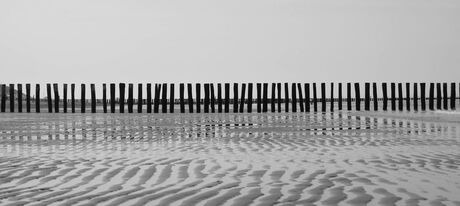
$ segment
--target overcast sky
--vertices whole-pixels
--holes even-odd
[[[460,1],[454,0],[142,0],[0,0],[0,81],[6,83],[38,83],[55,82],[59,83],[150,82],[289,82],[408,81],[412,82],[431,81],[459,81],[460,73]]]

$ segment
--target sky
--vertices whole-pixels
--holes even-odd
[[[0,83],[100,83],[122,82],[131,83],[232,82],[440,82],[459,82],[460,73],[460,1],[456,0],[128,0],[0,0]]]

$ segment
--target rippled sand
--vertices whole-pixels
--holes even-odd
[[[0,114],[0,205],[154,205],[388,205],[460,205],[460,116],[455,113],[382,113],[336,112],[323,114],[282,113],[278,114],[120,114]]]

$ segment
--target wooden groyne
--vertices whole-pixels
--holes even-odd
[[[384,110],[400,111],[451,110],[455,110],[460,96],[460,83],[380,83],[348,83],[342,87],[342,83],[333,84],[320,83],[319,92],[316,83],[255,83],[255,92],[253,83],[229,83],[219,84],[206,83],[202,84],[180,83],[178,98],[175,92],[175,84],[160,83],[154,84],[137,84],[137,95],[135,95],[134,84],[127,84],[127,98],[125,98],[126,83],[101,84],[99,89],[94,83],[89,86],[90,99],[86,99],[86,84],[81,84],[77,89],[75,84],[70,84],[70,100],[68,96],[68,84],[46,84],[46,98],[41,98],[40,84],[35,84],[35,93],[31,84],[25,84],[25,95],[22,84],[0,84],[0,112],[24,112],[24,104],[26,113],[34,112],[41,113],[44,105],[48,113],[86,112],[89,104],[91,113],[124,113],[127,106],[127,113],[175,113],[229,113],[232,106],[231,113],[253,113],[253,104],[256,103],[256,113],[277,112],[318,112],[318,103],[321,104],[321,112],[341,110],[372,111]],[[80,91],[80,99],[76,99],[75,95],[76,89]],[[360,94],[364,87],[364,97]],[[202,89],[205,95],[202,99]],[[253,92],[257,93],[254,99]],[[364,102],[364,108],[360,103]]]

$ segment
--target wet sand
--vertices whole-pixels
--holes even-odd
[[[460,205],[460,124],[452,114],[442,114],[434,112],[414,113],[335,112],[311,114],[169,114],[164,115],[130,114],[0,114],[0,205],[223,205],[426,205]]]

